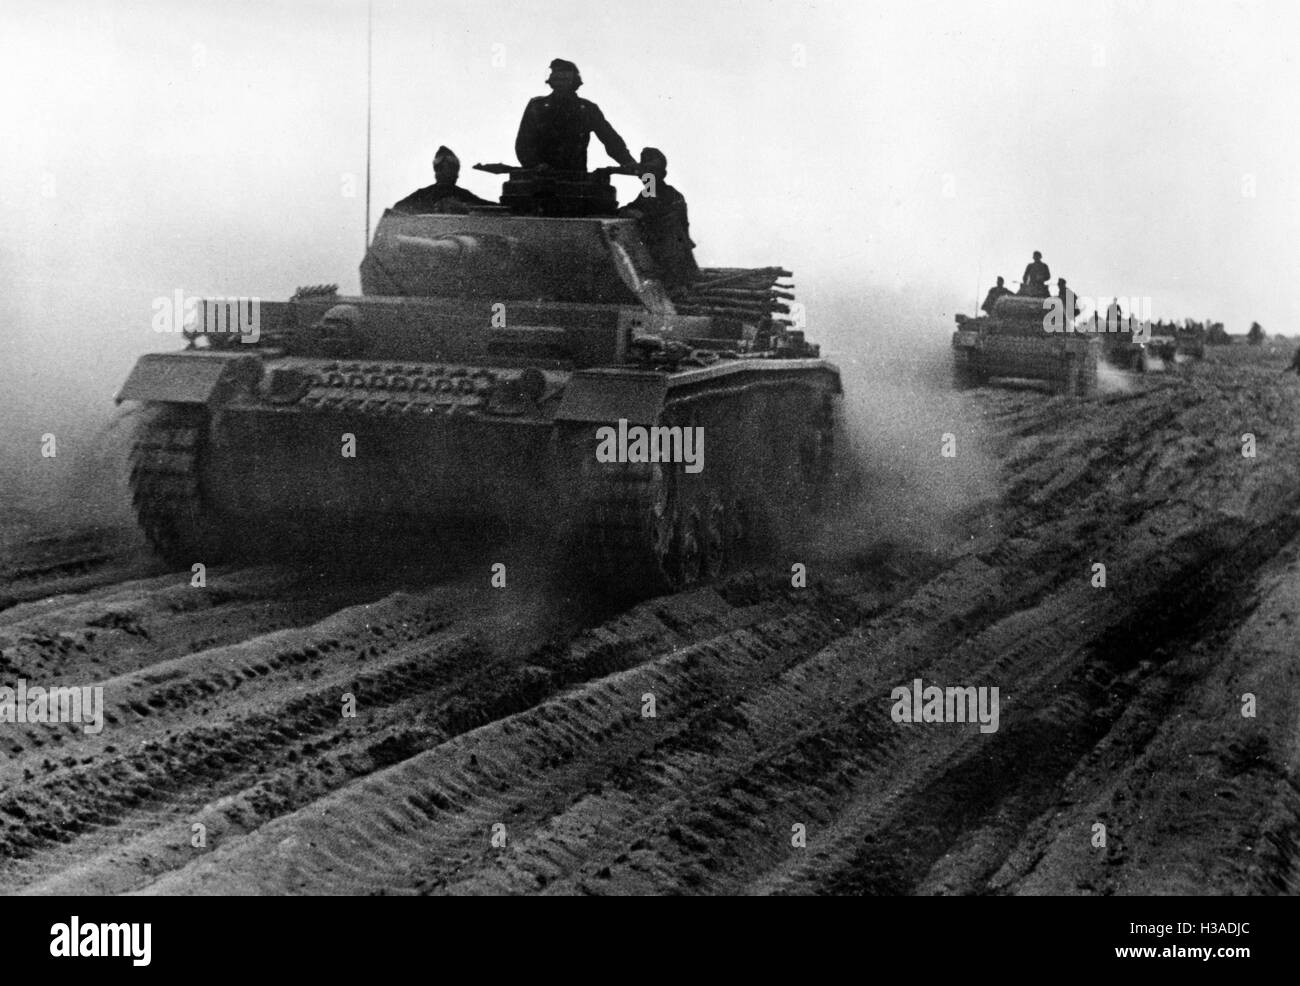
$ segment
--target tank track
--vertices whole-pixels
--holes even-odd
[[[216,561],[224,546],[215,525],[204,509],[199,473],[201,452],[206,439],[209,418],[205,408],[186,405],[156,405],[146,411],[147,417],[138,428],[132,450],[130,480],[133,503],[139,524],[153,549],[170,563],[187,567],[194,563]]]
[[[833,472],[834,440],[837,420],[829,399],[804,416],[800,435],[792,436],[795,453],[792,479],[781,488],[761,484],[774,503],[765,503],[737,483],[716,483],[707,469],[694,475],[686,473],[682,464],[626,463],[594,469],[594,440],[589,432],[571,432],[569,454],[576,457],[575,474],[583,477],[571,541],[581,557],[581,566],[607,594],[638,596],[680,591],[712,581],[735,569],[782,533],[778,505],[788,507],[789,527],[799,527],[820,509]],[[720,419],[726,412],[726,396],[713,394],[670,404],[659,423],[685,426],[706,416],[712,404]]]
[[[596,579],[623,586],[630,595],[671,590],[679,579],[674,578],[671,540],[673,532],[671,516],[665,513],[656,517],[656,505],[661,505],[659,491],[664,480],[661,468],[650,469],[638,464],[622,464],[620,468],[587,488],[576,538],[576,546],[590,574]]]

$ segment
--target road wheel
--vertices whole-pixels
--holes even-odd
[[[695,509],[683,516],[677,541],[676,562],[675,566],[680,587],[684,588],[692,586],[700,582],[704,576],[703,520]]]
[[[727,566],[729,552],[727,550],[727,520],[723,506],[715,497],[711,497],[705,517],[703,532],[703,563],[704,577],[710,581],[720,576]]]
[[[726,517],[727,555],[733,559],[745,556],[749,551],[753,541],[753,520],[751,508],[744,499],[736,499],[732,503]]]
[[[654,464],[651,482],[652,486],[647,524],[650,549],[659,577],[671,588],[676,588],[678,579],[677,566],[679,513],[677,498],[671,472],[667,472],[658,464]]]

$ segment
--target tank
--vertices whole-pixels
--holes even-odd
[[[1162,373],[1175,363],[1178,350],[1176,338],[1162,334],[1154,334],[1152,323],[1122,318],[1111,324],[1101,315],[1095,313],[1091,321],[1084,323],[1101,340],[1103,357],[1112,367],[1137,373]]]
[[[1176,326],[1174,330],[1178,353],[1192,359],[1205,359],[1206,332],[1203,326],[1197,325]]]
[[[1102,345],[1094,335],[1048,330],[1048,310],[1044,305],[1054,300],[1008,294],[997,299],[991,316],[970,317],[960,313],[955,316],[957,327],[952,338],[954,383],[959,389],[979,386],[996,379],[1029,379],[1047,382],[1055,392],[1076,396],[1095,394],[1097,383],[1097,363]]]
[[[1097,329],[1098,337],[1102,343],[1102,354],[1107,363],[1118,369],[1139,373],[1143,373],[1162,370],[1163,366],[1150,342],[1144,340],[1137,334],[1130,330],[1112,332],[1106,331],[1103,322],[1101,328]]]
[[[219,330],[235,315],[221,298],[202,301],[186,334],[187,349],[141,356],[117,397],[144,406],[132,453],[130,480],[138,522],[155,550],[179,566],[226,558],[250,542],[330,538],[335,531],[376,531],[400,548],[408,531],[428,535],[493,522],[539,531],[558,542],[564,561],[623,593],[673,591],[711,579],[813,521],[833,472],[841,375],[790,322],[791,274],[782,268],[705,268],[689,283],[666,283],[634,220],[616,216],[607,173],[538,176],[515,170],[499,205],[430,215],[383,214],[362,263],[360,296],[343,296],[331,285],[301,288],[286,301],[259,303],[257,335]]]
[[[1185,355],[1180,348],[1177,338],[1174,334],[1159,333],[1151,335],[1147,344],[1148,351],[1153,359],[1149,360],[1148,371],[1157,363],[1166,368],[1180,361],[1179,357]]]

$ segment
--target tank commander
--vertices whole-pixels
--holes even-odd
[[[689,237],[689,223],[686,200],[680,192],[666,182],[667,157],[657,147],[642,148],[638,171],[642,176],[642,192],[620,210],[619,215],[637,219],[648,250],[669,282],[679,283],[695,279],[700,273],[693,254],[694,243]]]
[[[393,205],[392,211],[410,215],[464,211],[464,207],[475,205],[493,205],[457,185],[460,167],[459,159],[447,146],[440,146],[433,157],[435,183],[420,189]]]
[[[1047,264],[1043,262],[1041,252],[1034,250],[1032,262],[1026,268],[1022,279],[1021,294],[1025,296],[1043,298],[1049,297],[1048,282],[1050,278],[1050,271]]]
[[[605,118],[597,105],[576,95],[582,81],[576,64],[562,59],[551,61],[548,82],[553,94],[532,98],[527,105],[520,123],[515,148],[518,160],[524,168],[550,167],[557,170],[587,172],[587,148],[592,132],[600,139],[610,157],[625,167],[634,167],[636,163],[623,140]]]
[[[996,280],[996,285],[990,288],[981,306],[981,310],[992,316],[998,299],[1005,295],[1012,294],[1011,290],[1004,286],[1004,277],[998,276]]]

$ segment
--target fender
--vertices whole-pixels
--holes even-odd
[[[559,422],[610,422],[625,418],[629,424],[654,425],[664,406],[669,384],[666,375],[655,372],[622,372],[616,375],[598,371],[575,371],[566,386],[554,419]]]
[[[127,401],[140,401],[206,405],[226,400],[239,390],[255,387],[262,375],[261,359],[247,354],[188,350],[174,353],[146,354],[139,359],[115,400],[117,404]]]

